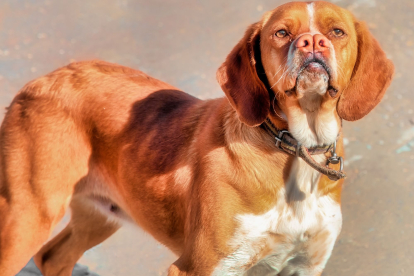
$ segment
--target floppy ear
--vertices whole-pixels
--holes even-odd
[[[386,56],[376,39],[370,33],[365,23],[361,22],[355,23],[358,39],[358,54],[357,59],[351,79],[350,83],[341,95],[337,105],[337,111],[339,116],[345,120],[352,121],[360,119],[366,115],[379,103],[390,83],[394,72],[394,67],[392,63]]]
[[[236,110],[240,120],[244,123],[250,126],[255,126],[259,125],[265,120],[268,115],[270,107],[270,102],[268,90],[257,74],[257,66],[261,66],[260,51],[260,32],[261,26],[259,22],[250,26],[241,40],[233,49],[217,72],[217,79],[233,108]]]

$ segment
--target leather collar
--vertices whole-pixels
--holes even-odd
[[[288,130],[280,130],[275,127],[268,117],[262,124],[261,127],[265,129],[271,136],[275,138],[276,142],[276,147],[291,155],[293,155],[301,158],[313,168],[321,173],[326,175],[332,180],[336,181],[340,179],[345,178],[345,174],[342,171],[342,163],[343,165],[342,157],[338,157],[336,154],[336,142],[330,145],[325,145],[307,148],[299,144],[297,140],[290,134]],[[323,166],[314,160],[311,155],[323,154],[331,152],[331,157],[329,157],[325,166]],[[340,171],[335,170],[328,168],[329,163],[336,164],[340,163]]]

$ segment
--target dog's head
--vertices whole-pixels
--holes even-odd
[[[288,127],[293,136],[302,144],[309,147],[319,144],[329,144],[335,141],[340,130],[340,118],[351,121],[360,119],[370,112],[379,102],[390,83],[394,70],[392,62],[388,60],[377,42],[370,33],[365,23],[357,21],[350,12],[327,2],[316,2],[310,3],[296,2],[283,5],[265,14],[261,21],[250,26],[242,39],[235,47],[217,72],[217,77],[232,106],[236,110],[241,121],[250,126],[258,126],[268,117],[272,118],[272,114],[276,113],[287,121]]]

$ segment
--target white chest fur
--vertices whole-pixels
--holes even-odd
[[[240,224],[229,245],[234,249],[233,253],[222,260],[213,275],[274,275],[278,274],[283,276],[294,275],[300,276],[304,275],[308,276],[317,275],[322,271],[331,252],[335,241],[340,232],[342,219],[340,205],[328,196],[319,195],[316,186],[320,177],[319,173],[311,168],[302,159],[296,159],[293,164],[292,171],[285,189],[281,189],[276,205],[265,213],[260,215],[246,214],[235,217]]]

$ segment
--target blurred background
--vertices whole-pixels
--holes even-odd
[[[9,105],[16,92],[27,82],[73,61],[100,59],[136,68],[203,99],[224,96],[215,79],[215,72],[232,48],[242,36],[247,26],[259,20],[264,12],[272,9],[287,1],[271,0],[211,0],[207,1],[163,0],[0,0],[0,106],[2,110]],[[395,78],[382,103],[369,115],[360,121],[352,123],[344,122],[344,128],[346,149],[345,170],[348,176],[342,197],[343,217],[343,229],[323,276],[375,275],[379,276],[414,275],[414,187],[414,94],[412,90],[414,75],[414,0],[389,1],[385,0],[331,0],[336,4],[352,11],[358,18],[366,21],[372,31],[396,66]],[[119,275],[166,275],[166,269],[177,257],[136,227],[126,227],[100,245],[86,252],[79,262],[102,276]],[[60,227],[68,221],[67,215]]]

